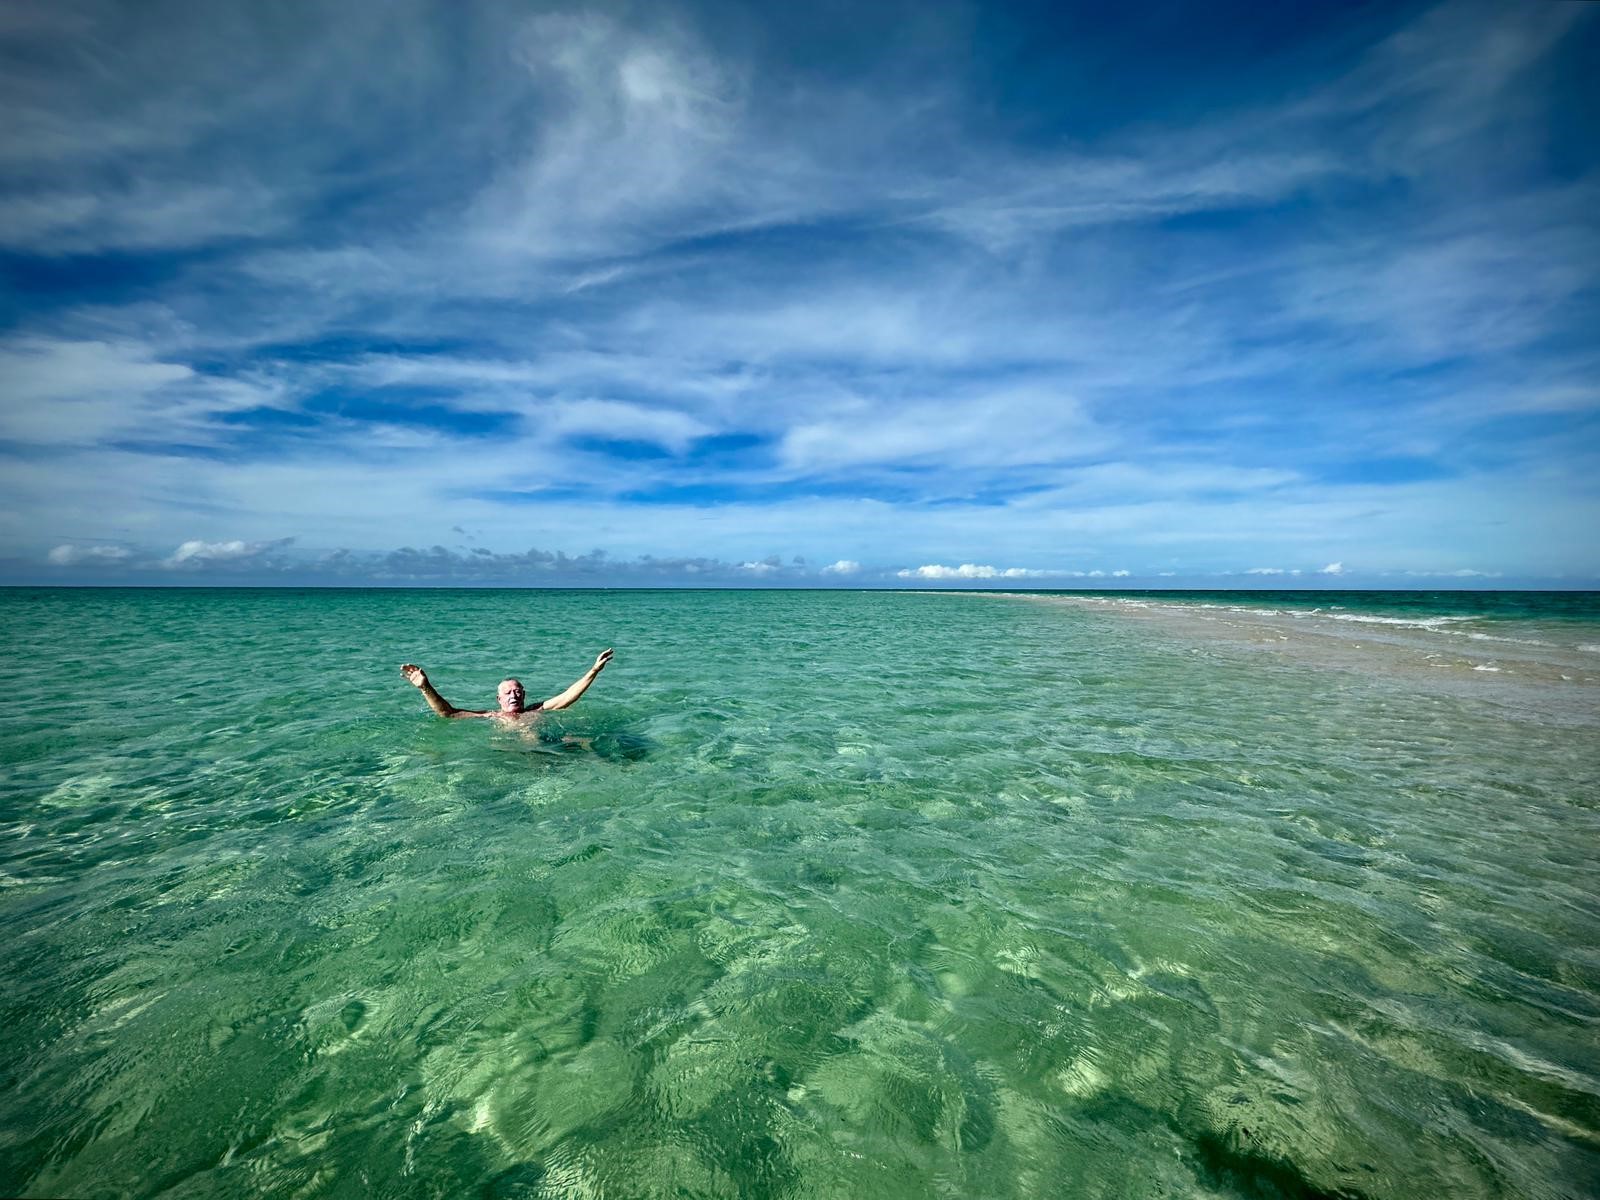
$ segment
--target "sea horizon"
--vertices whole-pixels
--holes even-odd
[[[1260,586],[1224,587],[1114,587],[1024,588],[996,586],[864,585],[800,584],[638,584],[424,583],[229,583],[176,581],[167,583],[0,583],[0,590],[259,590],[431,591],[444,590],[479,591],[707,591],[880,592],[982,594],[1148,594],[1199,593],[1268,595],[1299,592],[1329,594],[1402,593],[1478,594],[1513,593],[1583,593],[1600,595],[1600,587],[1590,582],[1585,585],[1493,588],[1480,586],[1320,587],[1289,588]]]

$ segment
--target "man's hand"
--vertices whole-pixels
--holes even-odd
[[[424,671],[417,665],[408,663],[401,666],[401,672],[408,682],[421,691],[430,708],[440,716],[450,717],[462,714],[439,695],[430,683]]]
[[[552,711],[568,708],[581,697],[612,658],[613,652],[611,648],[607,648],[598,655],[592,667],[581,677],[560,694],[551,698],[538,707],[546,711]]]

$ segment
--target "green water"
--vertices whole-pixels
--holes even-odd
[[[0,1193],[42,1196],[725,1196],[730,1197],[1587,1196],[1600,1178],[1597,741],[1592,688],[1553,693],[1570,721],[1414,676],[1329,668],[1184,635],[1115,613],[1000,597],[887,593],[89,591],[0,592],[11,692],[0,733],[0,903],[4,917]],[[436,720],[396,669],[415,660],[454,704],[489,708],[498,679],[515,672],[536,698],[564,688],[609,644],[617,659],[585,698],[534,737],[487,722]]]

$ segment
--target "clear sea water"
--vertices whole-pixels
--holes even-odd
[[[33,1196],[948,1197],[1581,1197],[1600,1182],[1600,597],[1285,594],[1087,597],[818,592],[8,590],[0,593],[9,690],[1,731],[0,1193]],[[432,717],[396,668],[416,660],[455,704],[486,708],[505,673],[552,695],[610,644],[617,659],[580,704],[534,732]]]

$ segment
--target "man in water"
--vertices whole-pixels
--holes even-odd
[[[415,664],[403,664],[400,671],[410,683],[419,689],[434,712],[448,718],[486,717],[509,721],[525,720],[543,712],[564,709],[575,703],[591,685],[611,659],[613,651],[609,647],[598,655],[593,666],[563,692],[541,703],[537,702],[530,706],[525,704],[525,691],[521,682],[513,678],[504,679],[497,688],[498,710],[465,710],[454,707],[434,689],[423,670]]]

